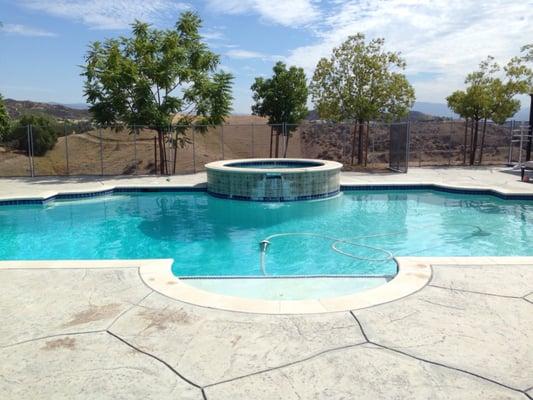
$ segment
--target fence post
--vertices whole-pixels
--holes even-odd
[[[220,137],[221,145],[221,149],[222,159],[223,161],[225,157],[224,156],[224,125],[222,122],[221,127],[221,139]]]
[[[100,126],[99,130],[100,146],[100,158],[101,176],[105,175],[104,174],[104,170],[103,153],[103,145],[102,130]]]
[[[510,123],[509,138],[509,146],[508,161],[508,165],[511,166],[512,164],[513,146],[513,122],[511,119]]]
[[[254,123],[252,123],[251,128],[251,145],[252,149],[251,154],[252,158],[254,158]]]
[[[66,128],[66,124],[64,121],[64,127],[63,132],[64,130],[65,144],[65,148],[66,166],[66,174],[67,176],[70,175],[69,168],[69,160],[68,141],[68,133]]]
[[[407,123],[406,146],[406,160],[405,173],[407,173],[409,168],[410,151],[411,137],[411,122],[409,119]]]
[[[158,137],[154,136],[154,172],[157,177],[158,160],[157,159],[157,138]]]
[[[196,167],[195,150],[195,130],[196,130],[194,126],[192,128],[192,142],[193,160],[193,173],[196,173]]]
[[[30,130],[30,126],[32,125],[28,125],[27,128],[27,146],[29,173],[32,178],[34,175],[32,165],[31,146],[31,140],[30,135],[31,137]]]
[[[452,151],[452,147],[451,145],[453,134],[453,120],[451,120],[450,123],[450,134],[448,144],[448,165],[451,166],[451,162],[452,154],[451,156]]]

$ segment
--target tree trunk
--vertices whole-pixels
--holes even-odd
[[[282,157],[287,158],[288,147],[289,143],[290,135],[289,129],[288,131],[286,124],[284,127],[285,141],[284,156]]]
[[[173,170],[172,174],[175,175],[176,171],[176,161],[177,157],[178,137],[178,133],[176,130],[176,135],[175,140],[173,143]],[[170,130],[172,136],[172,129],[171,131]]]
[[[166,170],[166,156],[164,140],[164,133],[162,129],[158,127],[157,131],[158,137],[158,141],[160,157],[159,164],[160,162],[160,174],[163,175],[167,173]]]
[[[479,128],[479,119],[475,119],[475,129],[473,138],[471,146],[472,147],[472,151],[470,155],[470,161],[469,165],[474,165],[475,161],[475,157],[477,148],[477,144]]]
[[[479,161],[479,165],[483,164],[482,163],[483,153],[484,148],[485,138],[487,123],[487,118],[484,118],[483,125],[482,135],[481,139],[480,150]]]
[[[157,142],[157,137],[154,137],[154,165],[155,175],[157,175],[158,161],[157,154],[157,150],[158,144],[157,146],[158,140]]]
[[[464,139],[463,158],[463,165],[466,165],[467,148],[468,136],[468,118],[466,118],[465,121]]]
[[[271,129],[270,134],[270,147],[269,158],[272,158],[273,146],[273,128],[274,127],[270,126]]]
[[[365,145],[364,162],[364,166],[366,167],[368,162],[368,158],[369,142],[369,123],[367,120],[367,122],[365,125],[365,135],[364,133],[365,141]]]
[[[357,121],[356,123],[355,121],[352,137],[352,141],[351,160],[351,165],[355,164],[354,163],[355,153],[356,135],[356,131],[358,127]]]
[[[276,130],[276,134],[275,151],[275,158],[278,158],[279,154],[279,140],[280,134],[279,130]]]
[[[363,122],[362,120],[358,120],[358,165],[362,165],[363,163]]]

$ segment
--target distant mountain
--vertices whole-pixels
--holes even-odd
[[[48,104],[62,105],[66,107],[81,110],[88,110],[89,106],[88,104],[84,103],[61,103],[51,102]]]
[[[401,120],[405,120],[418,121],[425,120],[431,120],[436,118],[432,115],[427,114],[419,111],[415,111],[413,110],[411,112],[410,110],[408,117]],[[320,120],[318,113],[316,110],[311,110],[305,119],[308,121],[315,121]]]
[[[458,118],[458,116],[449,109],[446,104],[439,103],[423,102],[415,102],[415,103],[412,109],[414,111],[420,112],[424,114],[435,116],[451,118]]]
[[[9,115],[13,118],[17,118],[25,114],[45,114],[58,119],[81,120],[85,120],[90,118],[87,108],[84,109],[66,106],[61,104],[36,102],[25,100],[23,101],[11,99],[5,99],[5,104]]]
[[[460,118],[448,108],[446,104],[441,103],[423,102],[415,102],[413,107],[413,111],[418,111],[430,115],[451,118]],[[529,118],[529,109],[528,105],[523,104],[523,108],[511,118],[518,121],[527,121]]]

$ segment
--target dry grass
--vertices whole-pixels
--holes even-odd
[[[102,130],[59,138],[54,148],[41,157],[34,157],[35,174],[40,176],[55,175],[100,175],[103,171],[103,175],[136,174],[150,174],[155,172],[155,131],[141,129],[136,137],[127,131]],[[194,159],[192,143],[176,152],[176,173],[189,173],[202,170],[205,163],[223,158],[227,159],[257,157],[268,157],[270,146],[270,129],[263,118],[251,116],[231,116],[224,127],[211,128],[206,133],[194,133]],[[450,165],[462,163],[461,147],[463,138],[463,124],[425,123],[412,126],[411,165]],[[291,135],[287,156],[294,157],[332,159],[345,163],[345,169],[349,169],[351,149],[351,126],[306,125],[298,129]],[[369,168],[382,169],[388,167],[389,147],[389,129],[376,127],[372,129],[369,158]],[[24,153],[0,148],[0,176],[28,176],[30,170],[28,158]],[[490,127],[484,159],[488,163],[504,163],[509,146],[503,128]],[[172,161],[173,155],[169,149],[167,158]],[[192,139],[193,134],[190,130],[187,135]],[[68,148],[68,170],[67,165],[67,144]],[[100,147],[100,133],[103,137]]]

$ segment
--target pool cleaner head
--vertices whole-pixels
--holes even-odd
[[[259,243],[261,252],[266,252],[268,245],[270,245],[270,242],[267,240],[263,240]]]

